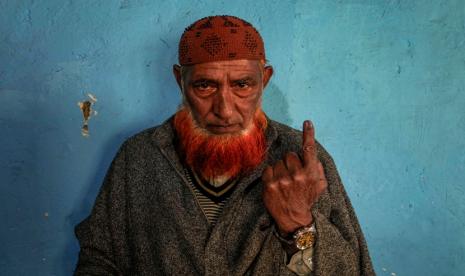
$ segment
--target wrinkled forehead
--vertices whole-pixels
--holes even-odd
[[[219,77],[223,75],[239,76],[244,75],[257,76],[261,76],[263,71],[264,63],[263,61],[243,59],[241,60],[217,61],[213,62],[201,63],[193,65],[182,66],[183,77],[198,78]]]

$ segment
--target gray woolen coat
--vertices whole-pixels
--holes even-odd
[[[302,132],[270,120],[266,132],[268,151],[267,159],[251,173],[241,178],[215,226],[211,228],[187,181],[182,163],[177,155],[174,144],[176,137],[170,119],[161,125],[144,131],[127,140],[119,150],[111,165],[90,216],[76,227],[76,234],[81,247],[75,275],[294,275],[284,264],[285,251],[273,232],[273,220],[264,207],[261,196],[262,191],[261,174],[266,165],[272,165],[290,151],[301,152]],[[340,179],[333,161],[329,154],[318,143],[318,157],[323,165],[328,183],[328,190],[324,192],[312,209],[317,231],[317,239],[314,248],[314,275],[374,275],[366,243],[357,219]]]

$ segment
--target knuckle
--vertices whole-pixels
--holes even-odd
[[[277,183],[275,182],[271,182],[264,185],[264,191],[267,192],[276,192],[278,190]]]
[[[306,181],[306,174],[301,171],[297,171],[292,174],[292,178],[295,182],[300,183],[302,183]]]
[[[314,150],[314,144],[309,144],[305,145],[303,149],[304,149],[304,151],[310,152]]]
[[[322,189],[323,191],[327,189],[328,188],[328,184],[326,180],[324,182],[323,180]]]
[[[291,185],[292,184],[292,180],[288,177],[282,177],[279,181],[280,186],[283,188],[289,188]]]
[[[323,193],[327,188],[327,182],[325,181],[319,181],[318,186],[316,188],[316,192],[319,194]]]

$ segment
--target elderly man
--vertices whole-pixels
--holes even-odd
[[[173,72],[183,96],[183,105],[177,113],[160,126],[146,130],[129,139],[122,145],[109,170],[90,216],[76,227],[76,231],[81,247],[76,275],[335,275],[374,275],[366,244],[355,214],[330,156],[314,138],[315,129],[310,121],[304,121],[302,132],[268,119],[261,108],[262,93],[273,73],[273,67],[266,65],[264,46],[260,35],[250,23],[233,16],[213,16],[198,20],[186,29],[179,44],[179,65],[174,65]]]

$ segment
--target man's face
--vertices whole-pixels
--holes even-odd
[[[229,61],[217,61],[193,65],[181,68],[178,66],[174,66],[174,73],[179,85],[183,91],[185,99],[198,126],[215,135],[228,134],[237,134],[248,130],[252,123],[256,110],[260,107],[262,92],[273,72],[271,66],[264,67],[262,62],[254,60],[233,60]]]

